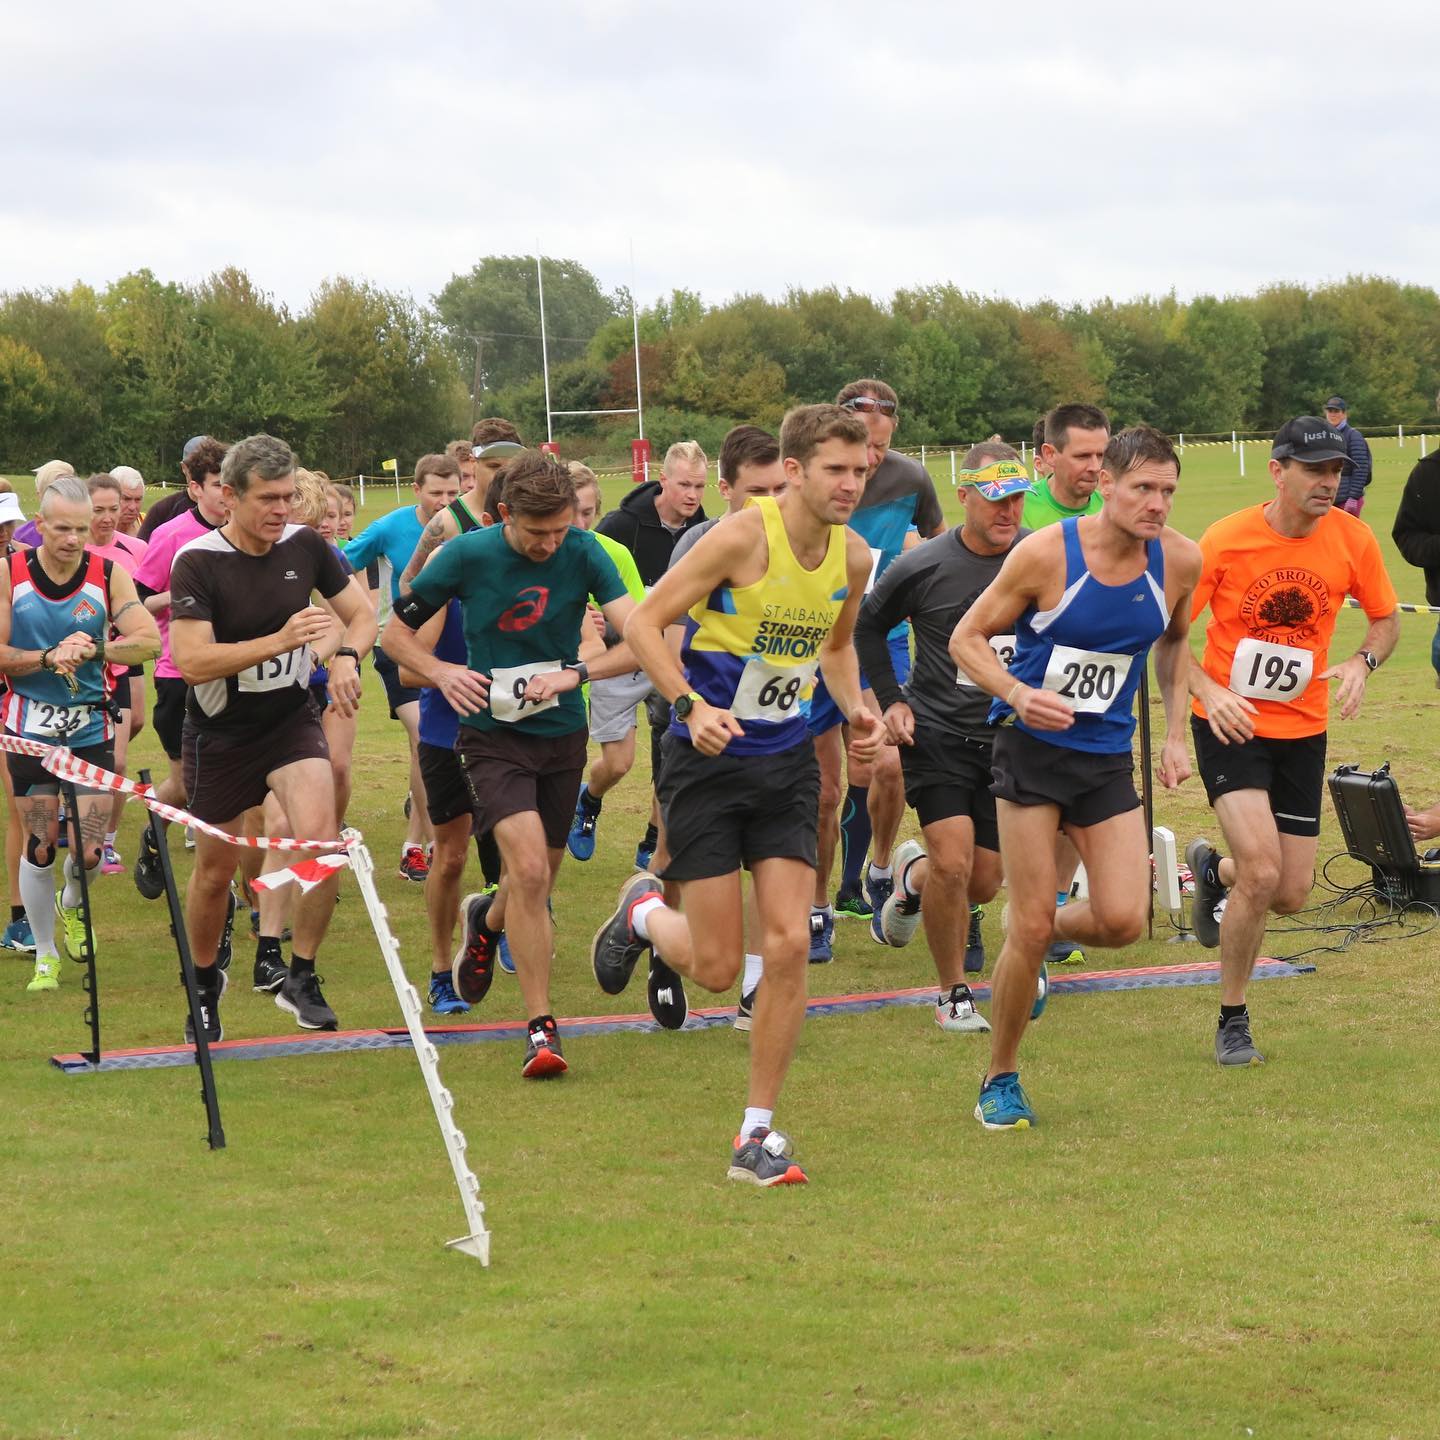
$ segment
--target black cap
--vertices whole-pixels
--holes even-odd
[[[1345,400],[1340,395],[1332,395],[1325,403],[1324,408],[1328,410],[1337,410],[1348,413],[1348,406]]]
[[[1272,459],[1292,459],[1309,463],[1319,463],[1335,459],[1348,460],[1349,456],[1344,437],[1324,420],[1313,416],[1300,416],[1288,422],[1277,432],[1272,447]]]

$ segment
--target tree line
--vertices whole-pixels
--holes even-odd
[[[1358,425],[1433,423],[1440,372],[1440,297],[1431,288],[1361,275],[1315,288],[1277,283],[1249,296],[1163,296],[1065,306],[1046,301],[1026,305],[945,285],[899,290],[886,301],[834,288],[792,289],[779,299],[744,294],[715,305],[679,290],[637,314],[645,428],[658,450],[677,438],[697,438],[713,454],[728,427],[744,420],[775,428],[789,405],[829,397],[847,380],[866,374],[888,379],[902,396],[902,444],[962,443],[996,432],[1016,440],[1028,435],[1035,416],[1059,401],[1090,401],[1106,408],[1117,425],[1143,421],[1192,435],[1274,427],[1342,392]],[[123,463],[172,476],[184,439],[202,431],[232,438],[261,428],[287,438],[308,463],[339,475],[374,470],[390,455],[405,463],[463,433],[480,414],[506,415],[533,444],[547,434],[538,284],[533,258],[487,256],[426,303],[348,277],[325,281],[299,314],[274,300],[242,271],[228,268],[193,286],[163,281],[144,269],[106,286],[0,293],[0,469],[23,470],[58,455],[82,470]],[[546,259],[543,272],[552,410],[630,410],[636,406],[635,341],[628,291],[609,291],[578,261]],[[553,428],[565,454],[603,462],[627,456],[634,415],[556,417]]]

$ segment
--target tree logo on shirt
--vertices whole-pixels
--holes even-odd
[[[1254,637],[1274,643],[1292,644],[1315,639],[1320,635],[1322,625],[1334,615],[1327,583],[1321,577],[1307,570],[1287,566],[1273,570],[1255,580],[1246,590],[1239,606],[1240,619]]]
[[[519,590],[515,604],[501,614],[497,623],[502,632],[522,632],[536,625],[543,618],[548,604],[549,587],[535,586]]]

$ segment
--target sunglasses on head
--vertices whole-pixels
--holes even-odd
[[[889,414],[895,412],[897,405],[895,401],[876,398],[868,395],[861,395],[850,398],[843,403],[843,408],[860,413],[881,412]]]

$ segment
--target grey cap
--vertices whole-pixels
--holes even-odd
[[[196,435],[187,440],[182,450],[182,461],[188,460],[195,450],[209,437],[205,435]]]

